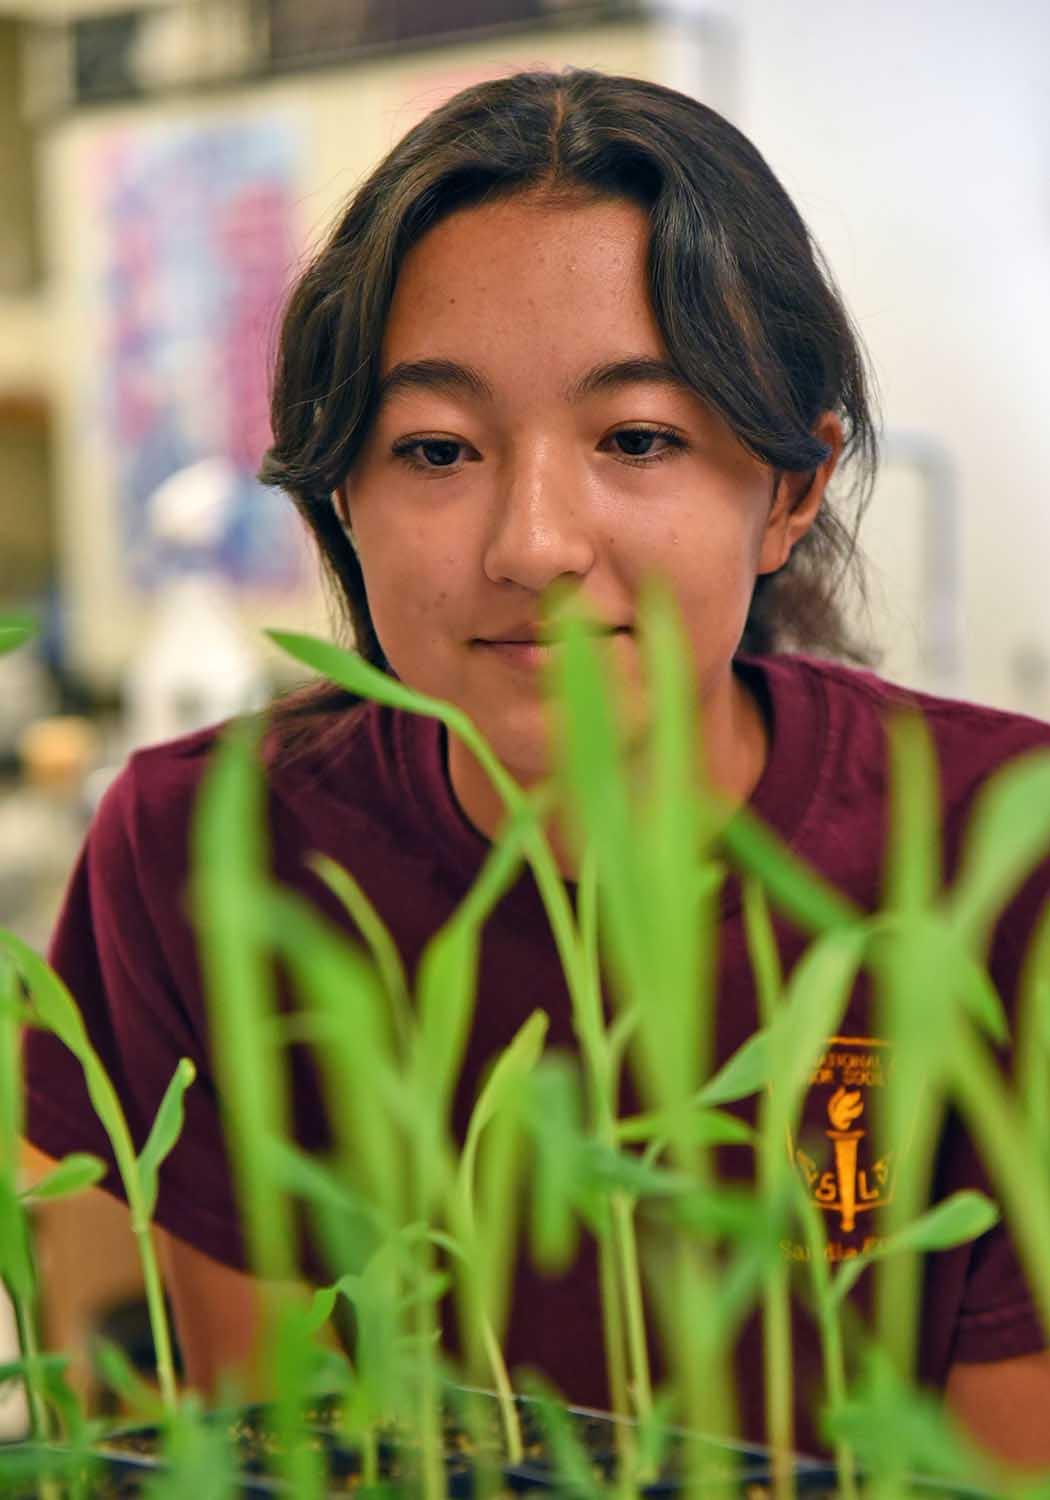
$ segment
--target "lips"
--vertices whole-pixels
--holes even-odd
[[[474,644],[487,645],[517,645],[548,646],[556,643],[556,639],[546,636],[534,628],[514,629],[488,637],[474,637]],[[599,636],[606,636],[630,632],[631,627],[610,625],[597,627],[594,633]]]

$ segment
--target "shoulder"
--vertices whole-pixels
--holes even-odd
[[[218,724],[178,738],[134,751],[113,779],[100,802],[91,828],[91,841],[96,849],[114,851],[123,842],[136,853],[145,838],[154,847],[181,844],[190,823],[197,798],[213,755],[220,742],[226,725]]]
[[[805,656],[767,659],[770,671],[788,678],[807,679],[815,693],[823,698],[842,756],[870,745],[874,735],[884,744],[886,726],[895,714],[910,711],[921,715],[935,747],[946,807],[965,801],[998,769],[1027,754],[1050,751],[1050,724],[1024,714],[919,690],[883,678],[873,672]]]
[[[264,724],[259,737],[258,761],[265,792],[271,835],[280,844],[296,844],[341,829],[346,835],[395,830],[413,815],[414,804],[438,778],[433,767],[441,768],[439,727],[431,721],[369,703],[356,703],[337,712],[320,715],[289,740],[280,721]],[[105,793],[93,823],[90,842],[96,852],[150,866],[184,868],[197,801],[214,757],[231,725],[226,722],[134,752]]]

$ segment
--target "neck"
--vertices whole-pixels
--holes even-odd
[[[698,784],[712,785],[730,807],[741,805],[749,799],[763,771],[768,753],[768,730],[761,710],[754,697],[730,668],[722,694],[711,696],[704,706],[704,767],[698,769]],[[457,800],[466,817],[490,841],[495,839],[506,820],[506,806],[476,759],[458,739],[450,738],[448,750],[449,777]],[[564,816],[555,815],[547,822],[546,832],[563,877],[574,880],[578,872],[578,859]],[[512,766],[507,768],[525,791],[536,781],[518,774]]]

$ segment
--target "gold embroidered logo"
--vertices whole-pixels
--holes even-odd
[[[814,1200],[828,1215],[837,1215],[840,1234],[854,1233],[860,1216],[888,1203],[893,1195],[889,1155],[878,1156],[873,1148],[866,1097],[885,1084],[888,1061],[888,1046],[878,1039],[855,1037],[832,1037],[812,1076],[803,1126],[808,1150],[796,1143],[792,1153]],[[830,1143],[818,1156],[820,1135]],[[813,1125],[819,1121],[821,1128],[814,1137]]]

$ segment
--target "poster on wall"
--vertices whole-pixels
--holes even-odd
[[[267,406],[268,373],[282,301],[295,269],[295,209],[298,156],[297,132],[290,123],[267,120],[168,124],[115,130],[96,143],[88,183],[99,234],[101,364],[97,394],[112,465],[127,582],[141,593],[153,588],[168,559],[152,533],[150,498],[172,476],[203,460],[224,460],[231,483],[211,555],[224,576],[241,591],[271,594],[301,585],[306,560],[298,523],[288,500],[261,487],[254,477],[270,439]]]

